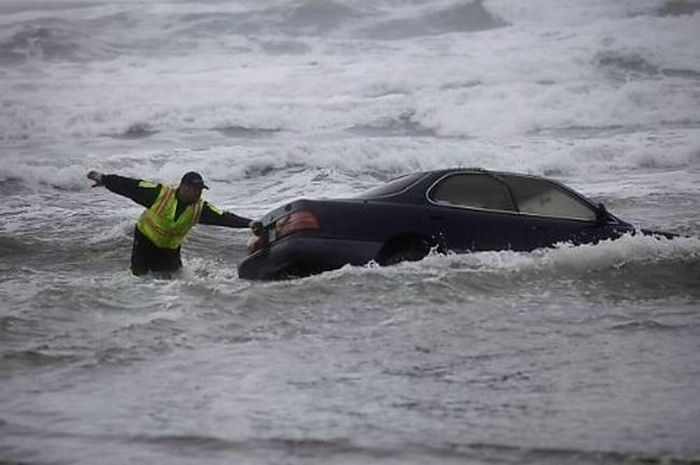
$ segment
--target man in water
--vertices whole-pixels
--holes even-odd
[[[94,187],[103,185],[112,192],[128,197],[146,208],[136,224],[131,259],[131,272],[135,275],[139,276],[154,272],[172,273],[182,268],[180,249],[190,229],[198,223],[231,227],[236,228],[254,227],[254,223],[249,219],[227,212],[221,211],[201,198],[202,190],[208,188],[200,174],[188,171],[182,178],[178,187],[94,171],[90,171],[86,176],[95,182]]]

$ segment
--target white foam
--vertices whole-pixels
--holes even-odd
[[[574,246],[570,244],[563,244],[551,249],[540,249],[530,252],[495,251],[445,255],[433,254],[418,262],[405,262],[389,267],[380,267],[373,263],[359,267],[347,266],[312,279],[323,280],[333,280],[352,275],[378,274],[384,276],[409,276],[423,279],[455,273],[498,274],[521,274],[525,273],[534,277],[545,275],[557,276],[565,279],[606,270],[613,270],[628,266],[648,266],[658,263],[697,263],[700,259],[700,238],[678,238],[670,240],[652,236],[628,235],[619,239],[603,241],[595,245]]]
[[[28,187],[38,188],[41,186],[48,186],[68,190],[81,190],[85,188],[89,185],[85,177],[87,172],[83,170],[81,165],[73,164],[69,164],[61,166],[54,166],[38,164],[33,160],[29,162],[23,161],[16,158],[5,160],[5,165],[0,168],[0,182],[12,179],[23,181]]]
[[[595,59],[602,53],[641,57],[654,67],[700,72],[700,58],[694,51],[694,32],[700,28],[700,16],[663,18],[632,15],[651,11],[660,2],[606,2],[590,0],[567,5],[545,0],[524,7],[521,2],[493,2],[493,9],[512,12],[513,27],[472,34],[453,34],[395,41],[390,45],[352,39],[295,38],[312,51],[304,55],[268,56],[246,37],[226,35],[225,45],[212,43],[210,38],[189,37],[195,42],[201,40],[193,52],[152,57],[122,55],[109,61],[77,66],[46,62],[31,68],[10,68],[0,86],[4,95],[12,95],[0,116],[0,126],[4,140],[33,139],[41,136],[78,138],[123,133],[137,123],[173,134],[233,126],[256,129],[284,129],[306,133],[342,130],[406,118],[443,136],[508,137],[538,130],[577,127],[630,127],[696,123],[699,100],[692,81],[673,75],[621,82],[606,75]],[[145,40],[168,41],[168,36],[154,37],[159,28],[133,31]],[[175,20],[180,16],[159,12],[166,6],[157,4],[150,14]],[[126,40],[106,26],[104,41]],[[231,56],[230,47],[248,50]],[[212,4],[202,10],[211,13]]]
[[[601,269],[619,268],[628,264],[640,264],[652,262],[697,262],[700,257],[700,239],[692,237],[684,237],[672,239],[665,239],[654,236],[636,235],[627,235],[619,239],[603,241],[596,245],[574,246],[570,244],[562,244],[557,248],[550,251],[546,250],[542,252],[542,266],[552,269],[562,269],[568,271],[586,272]]]

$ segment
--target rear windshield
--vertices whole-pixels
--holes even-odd
[[[371,189],[359,195],[358,198],[374,198],[387,196],[396,194],[406,189],[423,177],[425,173],[416,173],[414,174],[408,174],[392,180],[386,183]]]

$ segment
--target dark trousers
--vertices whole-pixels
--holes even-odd
[[[151,272],[165,273],[167,274],[178,271],[182,266],[180,252],[180,248],[174,249],[166,249],[158,247],[135,227],[134,239],[131,258],[131,271],[134,275],[139,276],[145,275]]]

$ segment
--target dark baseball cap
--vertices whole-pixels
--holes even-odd
[[[201,188],[208,189],[207,184],[206,186],[202,177],[199,173],[195,172],[188,172],[184,174],[181,180],[181,184],[186,184]]]

